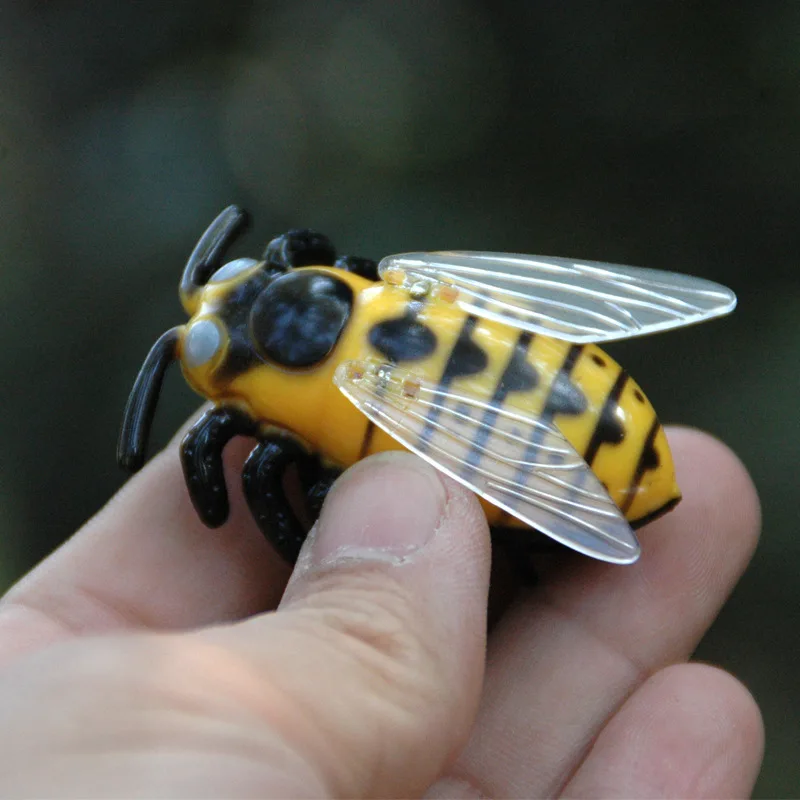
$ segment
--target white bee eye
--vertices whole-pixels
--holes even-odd
[[[218,351],[222,342],[222,335],[216,323],[208,319],[201,319],[190,326],[183,343],[183,357],[187,366],[192,367],[200,366],[211,360]]]
[[[229,262],[218,269],[209,280],[208,283],[220,283],[230,279],[256,265],[258,261],[251,258],[241,258]]]

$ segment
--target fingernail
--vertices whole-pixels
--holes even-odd
[[[373,457],[352,467],[334,487],[326,501],[310,546],[310,566],[324,566],[347,559],[403,563],[429,542],[439,526],[445,506],[446,494],[438,473],[421,459],[408,453],[392,452]]]

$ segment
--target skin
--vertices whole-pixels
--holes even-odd
[[[473,496],[411,455],[392,452],[349,469],[334,489],[291,577],[250,521],[240,493],[232,492],[232,518],[225,528],[210,532],[196,519],[182,484],[175,442],[147,466],[85,527],[9,592],[0,605],[0,796],[188,798],[349,797],[739,797],[751,793],[764,746],[761,716],[748,690],[721,669],[686,661],[746,566],[756,543],[759,521],[758,499],[744,468],[722,444],[699,432],[672,429],[669,434],[685,499],[676,511],[640,532],[644,555],[634,567],[609,566],[563,552],[540,559],[541,584],[520,590],[504,579],[502,558],[494,568],[492,625],[485,635],[491,552],[485,521]],[[227,452],[229,486],[235,486],[247,443],[234,443]]]

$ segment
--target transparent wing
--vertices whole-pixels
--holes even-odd
[[[589,556],[614,563],[633,563],[641,551],[631,527],[590,468],[553,424],[430,384],[395,366],[369,361],[350,361],[339,366],[334,379],[338,387],[369,419],[410,450],[505,511],[556,540]]]
[[[689,325],[730,313],[736,306],[735,294],[724,286],[688,275],[598,262],[500,253],[454,251],[429,253],[412,253],[389,256],[379,263],[379,273],[385,281],[419,291],[431,286],[444,298],[457,303],[470,313],[534,332],[554,336],[575,343],[600,342],[628,338]]]

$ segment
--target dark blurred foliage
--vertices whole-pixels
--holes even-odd
[[[241,251],[256,255],[271,236],[294,225],[326,230],[342,251],[375,257],[396,251],[452,247],[570,255],[684,271],[728,283],[740,294],[740,309],[728,320],[613,348],[668,420],[706,427],[733,445],[751,469],[763,498],[765,528],[756,560],[698,653],[744,679],[763,707],[769,734],[760,796],[789,796],[800,790],[797,734],[800,717],[800,580],[796,466],[800,289],[797,260],[800,202],[800,5],[790,2],[390,2],[163,3],[148,0],[126,4],[19,2],[0,5],[0,250],[3,407],[0,487],[4,524],[2,562],[8,582],[63,540],[121,485],[113,454],[120,414],[137,368],[156,335],[184,318],[175,293],[180,270],[198,235],[221,207],[235,201],[252,210],[257,225]],[[169,380],[154,434],[161,446],[196,402],[176,374]]]

